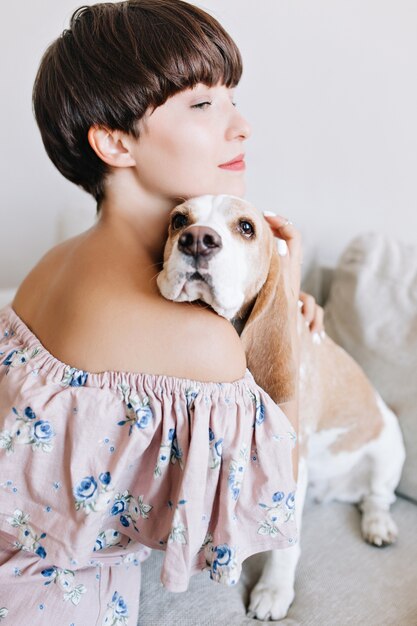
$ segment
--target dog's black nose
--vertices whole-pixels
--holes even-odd
[[[222,247],[222,240],[219,234],[212,228],[205,226],[190,226],[180,235],[178,242],[178,247],[180,251],[187,255],[195,257],[204,257],[205,259],[209,259],[219,252]]]

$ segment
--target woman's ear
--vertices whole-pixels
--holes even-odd
[[[270,266],[266,281],[258,294],[248,319],[240,336],[246,355],[248,367],[258,385],[264,389],[278,405],[295,398],[295,357],[292,348],[289,318],[289,309],[282,275],[280,271],[280,261],[276,246],[273,245]]]
[[[109,165],[116,167],[130,167],[136,164],[130,152],[128,143],[126,140],[126,134],[121,131],[115,130],[111,130],[102,126],[95,125],[90,127],[88,134],[88,140],[91,147],[100,159]]]

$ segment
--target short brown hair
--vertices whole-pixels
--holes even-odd
[[[33,109],[47,154],[58,169],[66,178],[83,188],[96,199],[98,212],[104,195],[104,181],[108,168],[89,145],[87,134],[92,125],[98,124],[139,137],[138,122],[150,106],[155,108],[161,105],[172,95],[200,82],[212,87],[220,81],[228,87],[236,87],[242,74],[242,60],[237,46],[218,21],[198,7],[181,0],[128,0],[116,3],[102,3],[78,8],[71,17],[69,28],[47,48],[42,58],[33,87]]]

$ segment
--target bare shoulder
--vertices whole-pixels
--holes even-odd
[[[111,316],[105,315],[101,321],[102,326],[97,337],[110,337],[109,344],[99,356],[93,371],[100,369],[118,371],[142,372],[210,382],[230,382],[243,378],[246,368],[246,359],[242,343],[232,324],[212,311],[191,303],[176,303],[167,301],[160,296],[149,298],[139,294],[131,300],[127,299],[122,308],[120,301]]]
[[[231,323],[214,312],[195,303],[176,303],[165,300],[156,289],[149,291],[137,289],[127,280],[121,279],[121,272],[112,265],[104,266],[102,262],[95,267],[80,254],[72,254],[74,242],[56,247],[47,253],[21,284],[12,305],[14,309],[48,351],[61,362],[92,373],[111,371],[157,374],[213,382],[230,382],[243,378],[246,367],[246,358],[240,338]]]
[[[204,309],[195,304],[179,303],[176,314],[177,318],[176,331],[169,334],[172,339],[171,368],[178,367],[182,372],[179,376],[203,381],[222,382],[230,382],[243,378],[246,368],[246,356],[239,336],[231,323],[218,315],[210,309]]]
[[[66,363],[89,372],[117,371],[161,375],[211,382],[230,382],[243,378],[246,367],[246,359],[243,346],[237,333],[230,323],[213,312],[188,303],[175,303],[138,294],[122,297],[112,301],[110,297],[104,298],[102,293],[93,304],[87,304],[74,311],[71,318],[61,316],[61,326],[66,328],[65,339],[59,339],[52,353]]]

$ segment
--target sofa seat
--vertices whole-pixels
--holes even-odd
[[[237,587],[226,587],[210,580],[208,572],[203,572],[191,578],[188,591],[178,594],[172,593],[160,586],[159,573],[164,553],[155,550],[143,565],[140,613],[137,626],[236,626],[278,623],[284,626],[417,626],[417,505],[399,496],[392,507],[393,517],[399,528],[399,538],[396,544],[383,548],[372,547],[363,541],[360,530],[360,513],[354,505],[336,502],[321,505],[307,499],[304,512],[301,545],[302,550],[296,576],[296,596],[286,618],[277,622],[255,620],[247,617],[245,608],[248,601],[248,592],[256,582],[264,556],[260,553],[244,561],[242,575]]]

